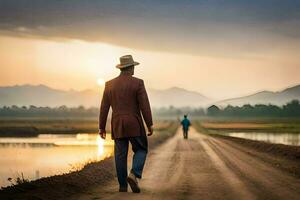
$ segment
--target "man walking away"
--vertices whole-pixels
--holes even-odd
[[[142,174],[148,150],[148,145],[146,133],[143,121],[143,118],[148,128],[148,137],[153,134],[153,126],[151,110],[147,94],[143,80],[133,77],[135,66],[139,64],[133,60],[132,55],[128,55],[120,57],[120,63],[116,67],[122,71],[119,76],[107,82],[106,83],[100,109],[99,124],[99,133],[102,139],[106,139],[106,131],[105,129],[109,110],[112,106],[111,132],[112,138],[114,141],[114,153],[116,169],[119,185],[119,192],[127,192],[128,183],[134,193],[139,193],[140,189],[138,183],[137,178],[142,178]],[[132,167],[129,176],[127,170],[127,159],[129,142],[130,142],[134,153]]]
[[[181,123],[183,129],[183,133],[184,139],[187,139],[188,138],[188,134],[189,126],[191,125],[190,121],[187,117],[187,115],[184,115],[184,118],[181,122]]]

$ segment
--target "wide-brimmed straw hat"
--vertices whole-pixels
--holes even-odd
[[[127,55],[120,57],[120,64],[116,65],[116,68],[122,69],[127,67],[139,65],[139,63],[134,61],[132,56],[130,55]]]

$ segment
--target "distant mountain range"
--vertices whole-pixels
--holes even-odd
[[[102,96],[103,88],[94,89],[79,91],[71,90],[67,91],[54,89],[44,85],[15,85],[17,86],[0,87],[0,106],[10,106],[14,105],[21,106],[28,106],[30,105],[55,107],[63,105],[71,107],[82,105],[86,107],[98,107]],[[178,87],[174,87],[164,90],[148,89],[149,98],[150,98],[152,107],[169,107],[167,106],[183,107],[187,106],[194,107],[205,107],[214,104],[222,106],[230,105],[259,104],[269,104],[282,105],[294,99],[300,99],[300,85],[299,85],[277,92],[265,91],[256,93],[248,96],[220,101],[216,102],[209,98],[197,92],[189,91]]]
[[[169,107],[167,106],[183,107],[187,106],[194,107],[200,106],[204,107],[209,105],[212,101],[212,100],[208,98],[197,92],[189,91],[181,88],[175,87],[174,87],[164,90],[149,89],[148,94],[151,101],[151,105],[155,107]]]
[[[224,100],[216,103],[218,105],[222,105],[224,106],[229,105],[238,106],[246,104],[252,104],[250,105],[261,104],[266,104],[283,105],[295,99],[296,99],[300,100],[300,85],[296,85],[298,86],[291,87],[278,92],[264,91],[260,92],[247,96],[243,97]]]
[[[98,105],[100,100],[100,95],[101,91],[97,92],[93,90],[87,90],[79,91],[71,90],[67,91],[54,89],[44,85],[15,85],[17,86],[0,87],[0,106],[12,106],[10,105],[24,106],[32,105],[39,106],[45,106],[54,107],[64,105],[72,107],[82,105],[89,107]]]
[[[28,106],[30,105],[55,107],[59,106],[64,105],[72,107],[82,105],[88,107],[99,106],[103,90],[103,88],[92,90],[76,91],[72,90],[68,91],[53,89],[47,86],[43,85],[20,85],[22,86],[16,85],[17,86],[0,87],[0,106],[10,106],[14,105],[21,106]],[[151,101],[151,105],[154,107],[167,107],[172,105],[176,107],[191,106],[205,106],[209,104],[210,100],[204,96],[196,92],[188,91],[184,89],[173,87],[173,88],[162,90],[149,89],[148,94]]]

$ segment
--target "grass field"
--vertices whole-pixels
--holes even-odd
[[[0,118],[0,137],[14,136],[20,136],[24,137],[29,136],[35,136],[39,134],[64,134],[87,133],[93,133],[98,132],[98,120],[94,118],[63,118],[59,119],[53,118],[14,118],[16,119],[8,118]],[[170,126],[170,121],[165,120],[163,121],[158,121],[154,122],[154,130],[162,130]],[[107,131],[110,131],[110,121],[108,121],[107,126]]]
[[[212,133],[225,132],[255,132],[278,133],[300,133],[300,119],[288,119],[283,119],[241,119],[211,119],[198,121],[194,123],[197,129],[201,129],[201,131],[208,131]]]

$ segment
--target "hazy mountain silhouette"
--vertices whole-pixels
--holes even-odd
[[[63,105],[70,106],[77,106],[82,105],[87,107],[96,106],[98,107],[100,103],[103,88],[80,91],[71,90],[67,91],[54,89],[44,85],[20,85],[22,86],[16,85],[17,86],[0,87],[0,106],[9,106],[13,105],[22,106],[29,106],[29,105],[54,107]],[[184,89],[174,87],[169,89],[163,90],[148,89],[148,93],[153,107],[174,106],[204,106],[209,103],[209,99],[199,93],[195,92],[188,91]]]
[[[248,96],[224,100],[217,103],[219,105],[228,105],[228,104],[232,105],[236,105],[253,104],[251,105],[258,104],[269,104],[280,105],[278,106],[285,104],[290,101],[296,99],[300,100],[300,85],[296,85],[298,86],[291,87],[278,92],[264,91],[253,94]]]
[[[211,101],[210,99],[197,92],[189,91],[181,88],[175,87],[174,87],[164,90],[149,89],[149,94],[151,102],[151,105],[158,105],[161,107],[166,107],[170,106],[181,107],[188,106],[192,107],[201,106],[208,106]]]
[[[69,106],[76,106],[83,105],[89,107],[98,105],[98,101],[100,100],[100,90],[98,92],[91,90],[78,91],[72,90],[66,91],[54,89],[44,85],[36,85],[38,86],[32,85],[15,85],[17,86],[4,87],[0,87],[0,106],[7,106],[16,105],[21,106],[25,105],[26,106],[30,105],[41,106],[48,106],[52,107],[64,105]]]
[[[29,106],[29,105],[54,107],[64,105],[72,107],[82,105],[86,107],[99,106],[102,94],[103,88],[91,89],[80,91],[71,90],[67,91],[54,89],[44,85],[15,85],[17,86],[0,87],[0,106],[10,106],[14,105],[21,106]],[[149,98],[150,98],[152,107],[165,107],[172,106],[178,107],[191,106],[189,107],[208,106],[214,102],[210,99],[197,92],[190,91],[177,87],[173,87],[165,90],[148,89]],[[278,92],[264,91],[247,96],[238,98],[229,99],[215,103],[217,105],[226,105],[263,104],[269,104],[282,105],[294,99],[300,99],[300,85],[298,85]]]

